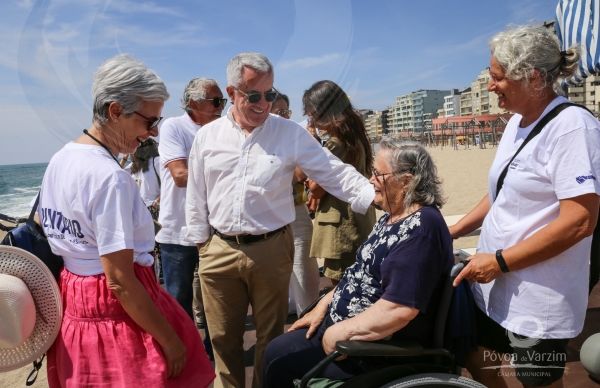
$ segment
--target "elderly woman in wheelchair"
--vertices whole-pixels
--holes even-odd
[[[336,288],[321,299],[312,310],[295,322],[288,332],[272,341],[265,351],[263,387],[294,387],[293,381],[301,378],[326,357],[337,357],[336,361],[322,367],[320,377],[338,380],[346,380],[369,371],[399,363],[395,357],[346,357],[335,353],[337,341],[352,340],[374,341],[381,340],[410,340],[418,342],[424,348],[431,347],[437,310],[447,276],[454,263],[451,237],[439,209],[443,203],[441,183],[437,176],[436,168],[428,152],[420,144],[383,139],[374,162],[371,180],[376,192],[374,202],[385,212],[358,251],[356,263],[346,270],[343,278]]]

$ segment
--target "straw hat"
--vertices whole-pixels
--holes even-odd
[[[59,332],[63,313],[59,289],[54,277],[46,265],[34,255],[22,249],[9,246],[0,246],[0,373],[20,368],[33,362],[48,350],[56,338]]]

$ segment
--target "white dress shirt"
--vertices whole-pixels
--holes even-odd
[[[196,243],[203,243],[212,235],[211,226],[223,234],[230,235],[268,233],[292,222],[295,217],[291,183],[296,165],[329,193],[351,204],[352,211],[364,214],[373,201],[374,189],[367,179],[350,165],[345,164],[323,147],[304,129],[293,121],[271,114],[261,126],[255,128],[247,138],[228,110],[227,115],[206,125],[195,137],[188,163],[188,180],[186,200],[186,240]]]

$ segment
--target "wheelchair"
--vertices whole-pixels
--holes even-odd
[[[299,380],[294,381],[295,386],[303,388],[312,387],[348,388],[353,387],[367,388],[434,387],[460,387],[485,388],[485,386],[461,375],[462,368],[456,363],[454,355],[449,351],[443,348],[443,344],[447,318],[454,290],[453,281],[465,266],[465,261],[454,265],[445,281],[441,299],[439,303],[434,328],[433,348],[424,349],[418,342],[405,340],[399,341],[340,341],[336,343],[336,350],[325,358]],[[368,357],[399,357],[399,364],[362,374],[346,381],[326,381],[316,378],[329,364],[342,355]],[[313,309],[322,297],[316,300],[300,314],[299,319]]]

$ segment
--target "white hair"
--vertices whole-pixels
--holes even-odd
[[[405,209],[410,209],[415,203],[424,206],[434,205],[440,209],[445,202],[442,191],[441,182],[437,174],[437,169],[429,153],[423,146],[418,143],[409,141],[404,141],[388,137],[383,137],[379,144],[380,147],[379,152],[384,152],[385,161],[394,177],[398,179],[408,173],[412,174],[413,178],[404,197],[404,205]]]
[[[242,83],[242,72],[244,67],[248,67],[253,69],[258,72],[274,74],[273,67],[270,61],[262,54],[251,52],[246,52],[237,55],[231,59],[227,67],[227,81],[230,86],[237,87]]]
[[[102,63],[94,75],[92,88],[93,110],[93,121],[104,126],[108,121],[108,108],[111,102],[118,102],[122,107],[124,115],[131,115],[135,111],[141,108],[143,101],[166,101],[169,97],[166,87],[161,78],[153,71],[129,55],[121,54]]]
[[[540,25],[526,25],[522,26],[511,26],[506,30],[496,34],[490,40],[488,44],[493,55],[505,72],[507,78],[519,81],[527,85],[534,70],[540,71],[544,82],[543,88],[551,85],[556,93],[561,95],[565,93],[561,88],[561,81],[573,75],[577,69],[578,61],[580,57],[580,50],[577,44],[562,53],[559,39],[547,28]]]
[[[181,108],[187,112],[187,113],[191,113],[191,109],[188,102],[193,101],[199,102],[205,100],[206,96],[206,90],[213,86],[219,86],[216,80],[208,78],[195,78],[189,81],[184,91],[183,97],[181,100]]]

